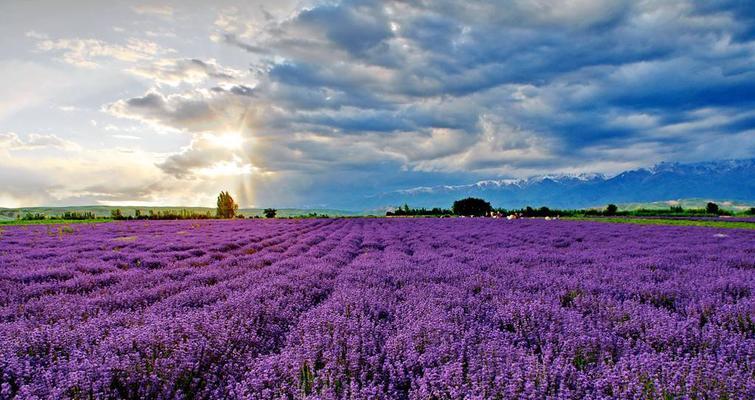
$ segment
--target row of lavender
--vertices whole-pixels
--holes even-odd
[[[38,226],[5,228],[0,234],[0,398],[449,398],[753,398],[755,387],[755,232],[746,230],[622,225],[567,221],[456,219],[356,219],[336,220],[140,222],[74,226],[73,230]]]
[[[702,221],[711,221],[734,222],[742,222],[751,223],[755,224],[755,216],[746,216],[736,217],[722,216],[718,217],[714,216],[713,217],[707,216],[639,216],[635,217],[631,217],[629,218],[646,219],[666,219],[679,220]]]

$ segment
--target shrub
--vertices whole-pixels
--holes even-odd
[[[111,210],[111,217],[112,219],[119,220],[124,219],[124,217],[120,209],[115,209]]]
[[[22,220],[42,220],[46,219],[46,215],[41,213],[32,213],[28,212],[23,216]]]
[[[452,208],[453,213],[457,215],[484,216],[493,210],[489,202],[482,199],[469,197],[465,199],[454,201]]]

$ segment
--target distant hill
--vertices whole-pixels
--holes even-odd
[[[278,216],[283,217],[305,215],[313,213],[337,216],[383,215],[386,209],[406,203],[413,207],[438,207],[449,208],[454,201],[466,197],[481,197],[491,202],[494,207],[520,208],[525,206],[576,209],[603,207],[610,202],[621,206],[625,209],[648,208],[666,208],[672,205],[680,205],[685,208],[701,208],[709,201],[714,201],[725,209],[740,210],[755,206],[755,159],[746,159],[685,164],[675,163],[661,163],[649,168],[631,170],[612,176],[598,174],[560,175],[544,175],[521,179],[485,180],[465,185],[448,185],[411,188],[383,193],[365,198],[353,207],[360,207],[362,211],[348,211],[340,209],[302,209],[292,208],[278,209]],[[103,217],[110,216],[110,211],[115,208],[121,209],[124,215],[133,215],[136,208],[147,214],[151,210],[188,210],[201,213],[216,211],[212,207],[115,207],[98,206],[0,208],[0,219],[15,219],[17,214],[29,212],[56,216],[68,211],[89,211]],[[239,211],[246,216],[262,216],[262,208],[246,208]]]
[[[516,208],[528,205],[537,206],[545,205],[554,208],[586,208],[602,206],[606,204],[662,202],[678,199],[697,199],[702,202],[709,200],[728,201],[750,205],[755,202],[755,159],[745,159],[684,164],[676,163],[661,163],[652,167],[626,171],[614,176],[607,176],[598,174],[562,175],[545,175],[522,179],[486,180],[466,185],[419,187],[384,193],[370,197],[367,202],[373,208],[399,205],[407,203],[415,207],[449,207],[454,200],[470,196],[485,198],[497,207]]]
[[[148,214],[150,210],[158,211],[159,210],[186,210],[198,213],[215,213],[215,208],[205,207],[184,207],[176,206],[154,207],[118,206],[106,206],[96,205],[94,206],[47,207],[0,208],[0,220],[5,219],[16,219],[17,214],[23,215],[27,213],[40,213],[49,216],[59,216],[66,212],[70,212],[74,211],[81,212],[85,211],[92,212],[98,217],[110,217],[112,209],[120,209],[125,216],[133,215],[138,208],[143,214]],[[313,213],[335,217],[340,216],[354,216],[365,215],[365,213],[360,212],[329,209],[305,209],[285,208],[277,210],[277,216],[284,217],[306,215]],[[263,216],[263,209],[259,208],[245,208],[238,211],[246,217]]]
[[[709,201],[712,201],[719,205],[720,208],[732,211],[745,211],[752,207],[755,207],[755,201],[746,202],[714,199],[682,199],[676,200],[638,203],[621,203],[617,204],[621,210],[629,210],[629,211],[641,209],[651,210],[658,209],[667,209],[672,206],[680,206],[685,209],[704,209]],[[603,208],[601,205],[599,208]]]

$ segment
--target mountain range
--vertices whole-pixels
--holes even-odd
[[[395,206],[406,203],[414,207],[448,207],[456,200],[466,197],[482,197],[496,207],[513,208],[547,205],[552,208],[585,208],[602,206],[609,203],[631,203],[664,201],[691,198],[748,202],[755,200],[755,158],[682,164],[665,162],[650,167],[626,171],[612,176],[599,174],[559,175],[544,175],[521,179],[484,180],[465,185],[418,187],[383,193],[369,198],[368,203],[374,207]]]

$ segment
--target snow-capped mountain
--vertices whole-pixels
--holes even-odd
[[[647,202],[687,198],[699,198],[755,201],[755,159],[745,159],[694,163],[690,164],[670,163],[661,163],[651,167],[627,171],[613,176],[598,174],[560,175],[544,175],[521,179],[485,180],[465,185],[450,185],[410,188],[381,194],[368,199],[376,207],[398,205],[406,203],[416,207],[447,207],[455,200],[470,196],[485,198],[497,207],[520,207],[528,205],[567,208],[577,208],[597,206],[609,203]]]

